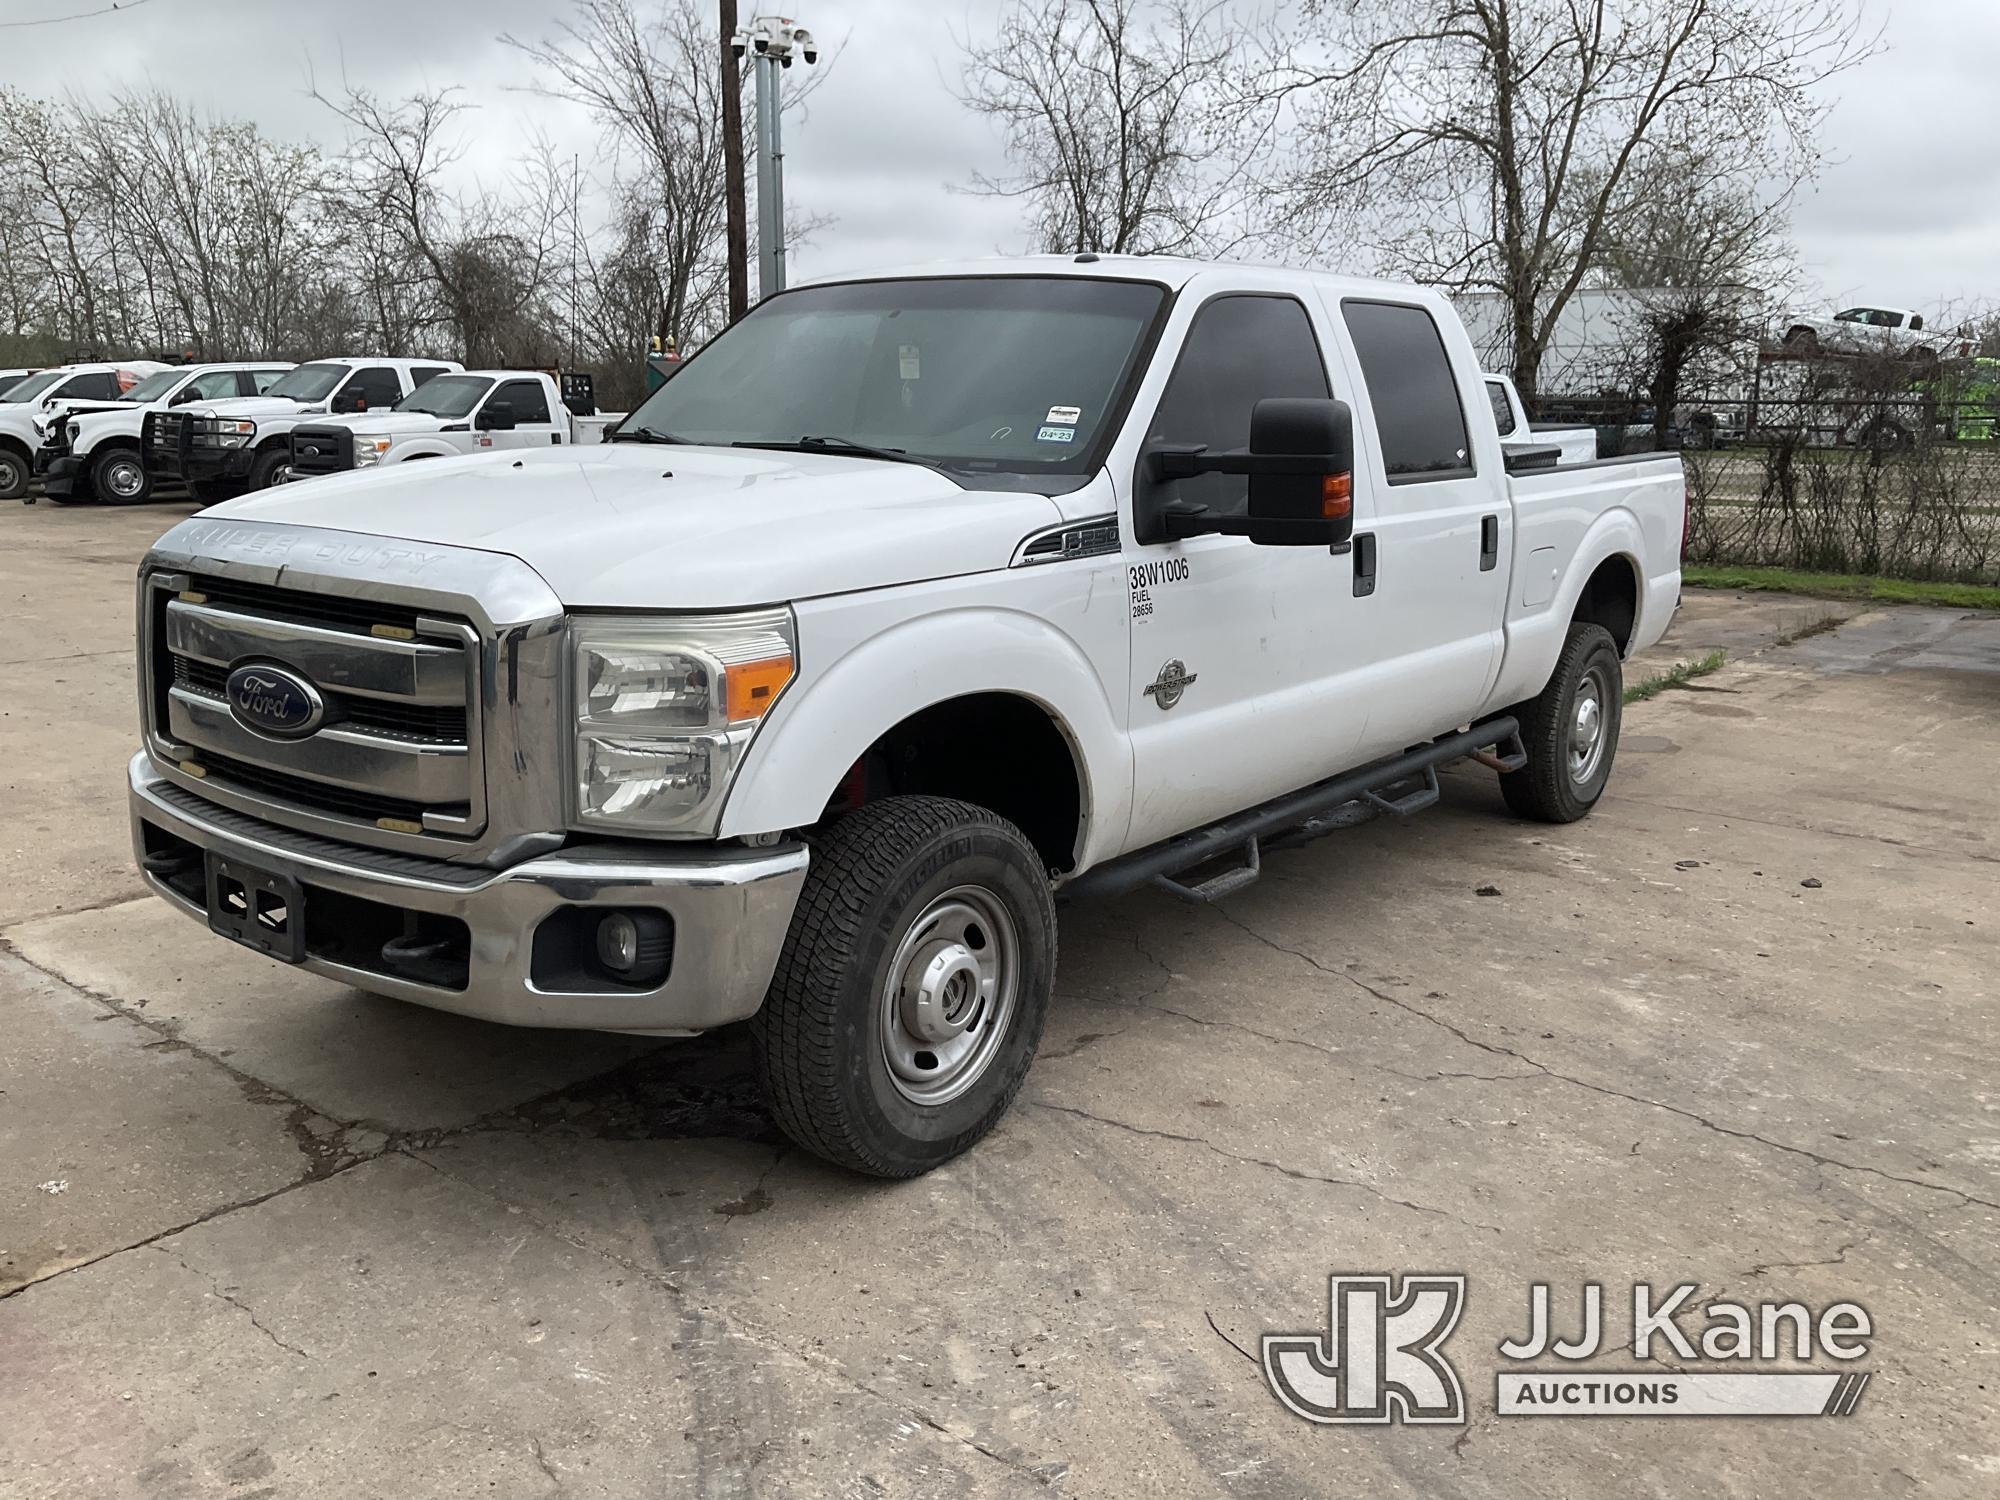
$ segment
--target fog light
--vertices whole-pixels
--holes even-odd
[[[671,955],[671,923],[662,912],[641,910],[615,910],[604,915],[597,924],[595,942],[598,961],[610,974],[628,983],[651,984],[664,977]]]

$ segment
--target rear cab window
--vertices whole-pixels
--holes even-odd
[[[1504,383],[1496,380],[1488,380],[1486,386],[1499,435],[1504,438],[1513,434],[1517,425]]]
[[[1400,486],[1471,477],[1475,472],[1467,426],[1450,358],[1432,315],[1422,306],[1349,298],[1340,307],[1362,371],[1388,484]]]

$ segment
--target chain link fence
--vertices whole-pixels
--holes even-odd
[[[1933,581],[2000,584],[2000,443],[1953,440],[1925,426],[1892,444],[1825,446],[1810,427],[1759,434],[1740,446],[1684,451],[1690,498],[1690,562],[1766,566]]]

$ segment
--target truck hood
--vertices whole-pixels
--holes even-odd
[[[449,419],[418,412],[383,411],[374,413],[359,413],[328,416],[312,424],[317,427],[345,428],[358,434],[378,436],[439,431],[450,421],[467,422],[469,418]]]
[[[223,416],[256,417],[261,415],[280,414],[292,415],[325,410],[325,402],[302,402],[283,397],[252,396],[217,399],[193,403],[187,409],[195,413]]]
[[[507,451],[323,478],[223,503],[202,515],[301,525],[509,554],[533,567],[568,606],[665,610],[745,607],[1005,568],[1025,535],[1063,519],[1055,501],[1037,494],[969,490],[921,466],[842,456],[630,444]]]

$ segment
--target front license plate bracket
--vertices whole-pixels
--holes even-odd
[[[207,914],[210,930],[281,961],[296,964],[305,958],[302,886],[297,880],[211,853],[206,862]]]

